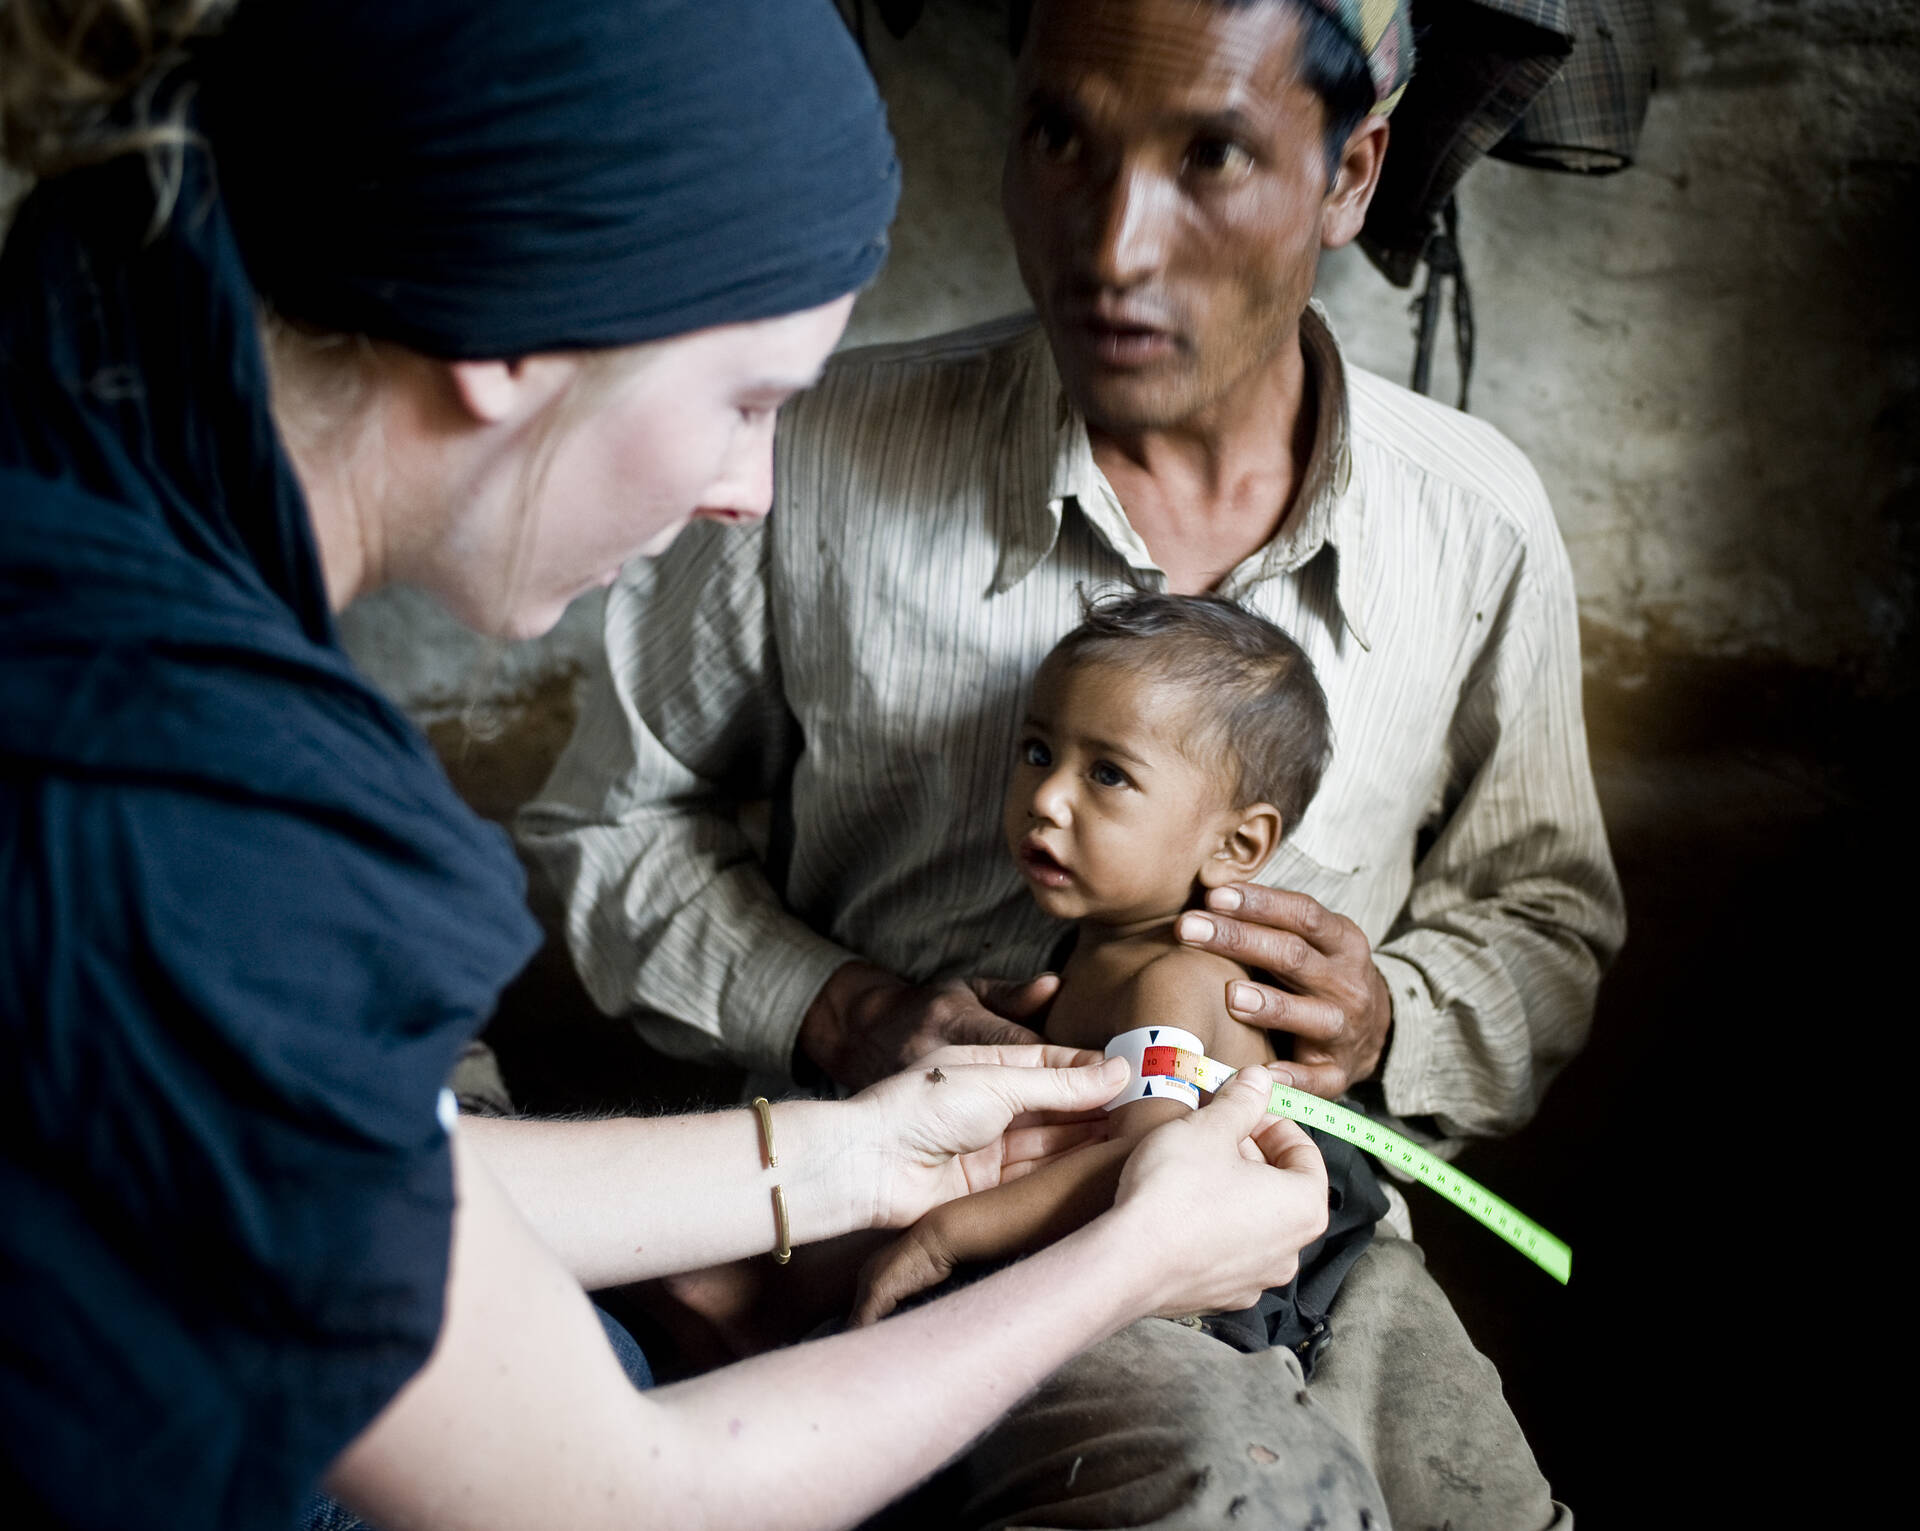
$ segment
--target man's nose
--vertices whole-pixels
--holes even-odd
[[[1121,165],[1095,194],[1089,220],[1088,276],[1100,287],[1124,289],[1133,287],[1157,274],[1164,260],[1168,225],[1172,212],[1164,179],[1148,168]]]

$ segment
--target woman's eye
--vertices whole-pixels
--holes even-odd
[[[1089,774],[1094,783],[1102,787],[1119,787],[1127,785],[1127,779],[1124,773],[1110,763],[1102,761],[1095,764],[1091,769]]]
[[[1026,765],[1043,768],[1052,765],[1051,755],[1046,745],[1038,740],[1026,740],[1021,747],[1021,757]]]
[[[1251,169],[1255,159],[1246,147],[1230,139],[1220,138],[1201,138],[1189,148],[1187,159],[1188,167],[1213,176],[1239,176]]]

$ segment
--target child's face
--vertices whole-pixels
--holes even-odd
[[[1121,925],[1170,917],[1188,904],[1197,878],[1217,853],[1239,819],[1230,800],[1231,769],[1224,760],[1209,770],[1181,750],[1192,734],[1192,707],[1166,681],[1113,664],[1083,663],[1069,668],[1047,665],[1039,675],[1021,738],[1003,820],[1008,844],[1037,904],[1054,917]]]

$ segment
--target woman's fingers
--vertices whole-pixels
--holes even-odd
[[[1242,1306],[1248,1292],[1283,1283],[1297,1273],[1299,1251],[1323,1231],[1328,1217],[1325,1167],[1315,1146],[1296,1126],[1268,1114],[1272,1079],[1264,1067],[1242,1069],[1198,1114],[1154,1129],[1141,1141],[1123,1173],[1115,1211],[1143,1216],[1143,1225],[1179,1236],[1148,1241],[1166,1268],[1159,1313],[1177,1313]]]
[[[1303,1128],[1291,1119],[1270,1115],[1267,1121],[1256,1129],[1251,1140],[1264,1162],[1277,1168],[1324,1178],[1325,1171],[1324,1160],[1317,1147]]]
[[[1106,1119],[1103,1114],[1091,1120],[1010,1129],[1005,1136],[999,1179],[1004,1183],[1043,1168],[1067,1154],[1107,1138]]]

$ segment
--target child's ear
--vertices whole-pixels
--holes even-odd
[[[1261,802],[1234,810],[1228,818],[1219,846],[1200,868],[1199,881],[1209,889],[1248,880],[1258,873],[1272,855],[1280,840],[1283,827],[1280,811],[1271,804]]]

